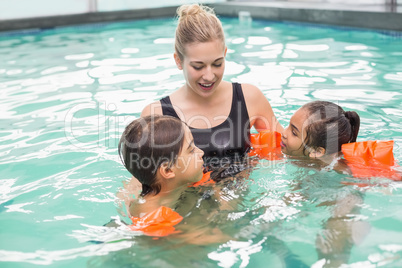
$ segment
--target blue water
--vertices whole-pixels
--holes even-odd
[[[0,171],[0,267],[29,267],[36,266],[69,267],[268,267],[323,267],[316,248],[326,248],[315,240],[320,233],[334,243],[325,245],[331,248],[335,245],[334,233],[344,234],[353,244],[348,256],[343,255],[343,267],[400,267],[402,251],[402,188],[400,183],[374,177],[365,188],[343,183],[356,181],[346,175],[302,167],[296,162],[285,159],[272,162],[263,159],[247,177],[219,187],[223,197],[219,202],[226,203],[231,209],[214,214],[215,202],[199,197],[213,189],[206,187],[188,193],[189,197],[199,201],[201,205],[193,210],[193,215],[209,215],[199,227],[214,226],[233,237],[229,242],[199,246],[167,239],[153,240],[123,229],[113,229],[102,226],[113,218],[129,222],[128,218],[121,215],[116,194],[130,176],[118,159],[116,146],[124,127],[139,114],[144,106],[176,90],[183,82],[183,76],[176,67],[172,56],[175,25],[174,19],[158,19],[0,34]],[[402,49],[402,38],[396,33],[284,23],[254,20],[251,25],[241,23],[236,19],[222,18],[228,45],[226,80],[257,85],[266,95],[282,125],[286,125],[293,112],[306,102],[319,99],[336,102],[347,110],[357,110],[362,122],[358,140],[395,140],[394,155],[400,161],[402,157]],[[345,206],[342,201],[348,200],[355,205],[346,218],[334,219],[331,215],[336,208]]]

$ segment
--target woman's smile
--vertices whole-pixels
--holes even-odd
[[[215,84],[216,83],[199,83],[200,87],[204,90],[208,91],[212,89]]]

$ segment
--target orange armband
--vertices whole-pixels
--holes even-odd
[[[214,181],[210,178],[210,176],[212,172],[213,171],[209,171],[205,173],[204,173],[200,181],[194,183],[189,186],[190,187],[196,187],[200,185],[213,184],[216,182]]]
[[[163,206],[141,218],[137,217],[131,217],[133,224],[128,227],[134,231],[140,231],[149,236],[155,236],[159,237],[166,236],[173,233],[177,232],[174,227],[174,226],[182,221],[183,217],[176,212],[169,208],[164,206]]]
[[[394,159],[393,152],[393,141],[364,141],[345,144],[342,145],[342,152],[351,170],[353,176],[358,178],[383,177],[395,180],[401,180],[401,174],[398,175],[396,171],[393,167],[397,166]]]
[[[281,147],[280,149],[281,135],[279,132],[273,131],[263,131],[254,134],[250,134],[250,142],[252,148],[249,153],[249,156],[258,156],[265,159],[272,160],[277,160],[282,158]]]

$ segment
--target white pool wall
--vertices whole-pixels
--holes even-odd
[[[402,5],[389,5],[390,1],[394,2],[397,0],[357,0],[353,1],[345,0],[252,0],[201,0],[197,1],[181,0],[160,0],[156,1],[132,0],[0,0],[0,32],[51,28],[69,25],[155,18],[164,17],[173,17],[178,6],[197,2],[207,4],[213,7],[218,15],[223,16],[238,17],[242,11],[248,12],[252,18],[282,21],[292,21],[324,24],[382,30],[402,31]]]
[[[4,20],[28,18],[64,15],[79,14],[98,11],[114,11],[136,9],[151,8],[169,6],[196,3],[215,3],[226,2],[226,0],[201,0],[197,1],[181,0],[157,0],[152,1],[136,0],[0,0],[0,20]]]

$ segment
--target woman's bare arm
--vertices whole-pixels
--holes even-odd
[[[249,84],[242,84],[243,92],[245,99],[250,119],[250,125],[255,127],[257,131],[267,130],[276,131],[282,133],[284,129],[278,121],[267,98],[264,95],[261,90],[254,86]]]

